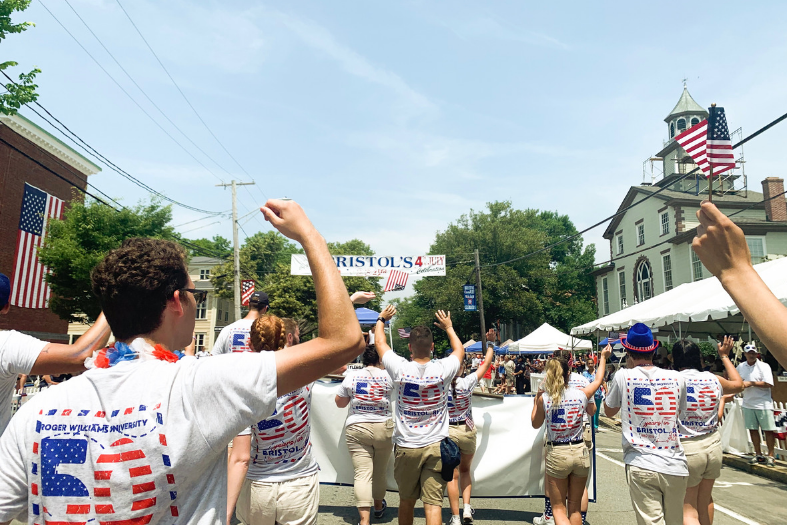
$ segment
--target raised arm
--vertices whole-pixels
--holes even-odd
[[[729,357],[730,352],[733,346],[733,339],[729,336],[725,336],[723,341],[717,344],[718,348],[718,352],[726,371],[728,380],[722,377],[717,377],[720,383],[724,394],[736,394],[744,390],[744,383],[740,375],[737,370],[733,365]]]
[[[375,348],[382,363],[384,354],[391,350],[391,349],[387,342],[384,330],[386,321],[387,323],[396,313],[396,308],[390,304],[384,308],[375,324]],[[385,322],[381,321],[380,318],[384,319]]]
[[[489,346],[486,353],[484,361],[480,364],[476,374],[479,381],[482,379],[492,364],[494,359],[494,346]]]
[[[608,344],[601,353],[594,380],[587,386],[582,389],[588,399],[593,398],[594,394],[602,384],[605,376],[606,361],[611,355],[612,351],[612,347]]]
[[[104,347],[109,339],[111,331],[103,313],[101,313],[94,324],[80,337],[72,344],[49,343],[42,349],[31,370],[30,375],[40,375],[70,373],[78,373],[85,370],[84,362],[87,358],[91,357],[94,351]]]
[[[458,359],[460,364],[464,361],[465,350],[460,340],[453,329],[452,322],[450,315],[450,311],[446,312],[442,310],[438,310],[435,315],[438,320],[434,325],[446,331],[452,351],[450,355],[454,356]]]
[[[787,367],[787,308],[781,303],[767,286],[753,267],[749,250],[743,231],[710,202],[703,202],[696,215],[700,222],[692,246],[706,268],[717,277],[760,339],[782,365]]]
[[[328,250],[326,242],[312,224],[300,206],[293,201],[269,200],[261,209],[266,219],[283,235],[300,243],[303,247],[308,260],[314,282],[318,316],[318,337],[295,347],[287,348],[276,352],[277,380],[277,395],[283,395],[307,384],[351,361],[363,351],[364,345],[359,324],[343,281]]]

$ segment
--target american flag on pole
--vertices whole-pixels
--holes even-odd
[[[255,292],[255,284],[254,280],[242,280],[241,289],[241,297],[243,306],[248,306],[251,295]]]
[[[408,274],[404,272],[396,270],[390,270],[383,292],[394,291],[400,291],[405,289],[407,282],[408,278]]]
[[[14,271],[10,304],[18,307],[42,309],[48,307],[51,291],[45,280],[48,269],[39,262],[37,249],[43,244],[45,230],[49,220],[53,218],[62,218],[64,201],[28,184],[25,184],[17,241]]]
[[[704,120],[675,137],[675,139],[693,159],[706,176],[710,176],[710,164],[713,163],[713,175],[718,175],[735,168],[735,162],[725,113],[723,108],[712,106],[710,109],[709,118]]]
[[[400,328],[398,329],[398,333],[400,338],[406,339],[410,337],[411,327],[406,327],[408,328]]]

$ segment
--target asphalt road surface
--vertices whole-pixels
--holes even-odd
[[[787,485],[760,478],[731,468],[724,467],[721,477],[716,483],[714,498],[717,506],[714,523],[718,525],[782,525],[787,523]],[[632,509],[624,473],[620,431],[603,430],[597,436],[597,479],[598,503],[590,503],[588,522],[593,525],[614,524],[636,524]],[[529,523],[543,511],[543,499],[473,499],[471,503],[476,510],[475,525],[497,525],[511,523]],[[319,525],[358,525],[358,515],[353,505],[352,488],[321,485]],[[390,492],[386,498],[389,505],[386,515],[380,520],[372,519],[372,523],[397,524],[398,495]],[[416,523],[424,523],[424,515],[420,503],[416,510]],[[443,506],[444,524],[450,519],[447,498]]]

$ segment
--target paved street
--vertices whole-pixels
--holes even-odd
[[[773,525],[786,523],[784,503],[787,499],[787,485],[780,484],[725,467],[714,491],[717,508],[714,524],[721,525],[750,524]],[[588,520],[592,525],[613,524],[635,524],[635,519],[631,507],[622,464],[620,432],[606,430],[597,435],[599,502],[590,505]],[[543,510],[543,499],[474,499],[472,503],[476,509],[475,520],[476,525],[498,525],[508,523],[528,523]],[[358,521],[357,513],[352,505],[352,489],[348,487],[321,486],[320,525],[356,525]],[[397,494],[388,494],[389,511],[379,523],[395,523],[398,500]],[[424,523],[423,509],[416,509],[416,522]],[[443,515],[445,522],[450,518],[446,500],[444,504]]]

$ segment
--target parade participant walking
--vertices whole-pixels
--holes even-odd
[[[688,466],[678,435],[678,411],[686,407],[686,391],[683,376],[677,371],[661,369],[653,366],[652,360],[659,343],[654,340],[650,328],[641,323],[636,323],[629,330],[626,340],[621,343],[627,349],[627,361],[630,368],[618,370],[613,379],[605,403],[606,416],[612,417],[623,408],[621,419],[623,427],[622,440],[629,490],[638,525],[661,523],[668,525],[681,525],[683,521],[683,504],[688,478]]]
[[[463,519],[465,525],[473,523],[473,510],[470,502],[472,491],[472,476],[471,467],[476,448],[476,429],[472,414],[472,397],[474,389],[491,365],[494,358],[494,346],[489,346],[484,360],[476,371],[471,373],[465,377],[461,377],[463,370],[462,368],[452,382],[448,400],[449,418],[449,436],[458,446],[460,450],[460,464],[458,468],[454,469],[453,480],[448,483],[448,495],[452,516],[449,525],[461,525]],[[461,520],[459,513],[459,502],[460,492],[463,502],[463,511]]]
[[[369,525],[371,508],[374,507],[374,515],[377,520],[382,517],[387,507],[385,496],[387,488],[386,474],[393,447],[392,437],[394,425],[391,410],[390,394],[393,387],[391,376],[381,367],[379,355],[374,347],[368,346],[362,356],[363,370],[349,370],[335,398],[336,405],[341,408],[349,406],[345,427],[346,442],[351,456],[354,468],[354,491],[361,525]]]
[[[318,465],[312,453],[310,417],[313,382],[277,398],[273,415],[254,424],[234,438],[228,465],[227,523],[231,522],[232,510],[236,509],[238,518],[244,525],[308,525],[316,523],[319,501]],[[284,320],[272,315],[263,315],[254,321],[251,327],[249,341],[253,352],[278,351],[298,344],[297,323],[290,319]]]
[[[700,348],[696,343],[685,339],[680,340],[673,345],[672,354],[676,368],[684,378],[687,395],[685,408],[680,411],[678,419],[679,436],[687,459],[689,473],[683,511],[683,525],[711,525],[713,521],[713,504],[712,491],[716,479],[720,476],[723,456],[719,426],[719,414],[723,401],[723,395],[739,393],[743,390],[743,381],[729,359],[729,354],[733,346],[732,337],[725,336],[723,342],[718,344],[718,352],[727,373],[729,380],[704,371],[704,365]]]
[[[408,361],[392,351],[386,342],[383,324],[392,318],[397,311],[392,305],[388,305],[377,320],[375,331],[376,348],[383,364],[394,382],[396,402],[394,438],[395,450],[395,462],[394,475],[399,489],[400,499],[398,519],[400,525],[412,525],[415,504],[419,498],[423,501],[427,525],[441,525],[441,507],[446,483],[438,467],[442,466],[440,441],[449,436],[448,389],[464,358],[464,349],[453,328],[450,314],[440,310],[435,313],[438,321],[434,324],[446,331],[452,352],[447,358],[431,360],[434,344],[431,330],[425,326],[417,326],[411,330],[408,346],[413,361]]]
[[[546,469],[548,476],[546,490],[551,502],[554,522],[560,525],[581,525],[583,521],[581,510],[581,503],[591,463],[590,454],[583,437],[584,429],[583,416],[586,412],[595,410],[595,406],[588,403],[603,381],[603,372],[599,372],[593,382],[581,389],[569,385],[571,367],[568,359],[563,356],[552,358],[546,363],[543,390],[538,391],[531,417],[534,428],[540,428],[547,420],[547,444]],[[607,347],[602,354],[600,362],[604,363],[611,353],[611,348]]]
[[[218,355],[236,352],[246,352],[251,351],[249,343],[249,335],[251,327],[254,321],[261,316],[266,314],[269,308],[269,297],[265,292],[254,291],[249,299],[249,310],[246,316],[222,328],[214,343],[211,353],[213,355]]]
[[[770,389],[774,386],[772,369],[766,363],[758,359],[758,352],[755,343],[748,343],[744,348],[746,361],[739,364],[737,369],[744,382],[744,387],[742,407],[744,416],[744,422],[753,443],[756,455],[751,458],[750,463],[755,464],[759,461],[763,461],[769,466],[774,466],[775,432],[776,428],[773,411],[773,402]],[[760,428],[764,432],[769,456],[763,457],[761,449]]]
[[[216,524],[226,519],[226,444],[245,427],[272,414],[278,396],[296,390],[356,357],[363,350],[360,326],[325,241],[296,202],[270,199],[260,211],[280,232],[303,246],[314,278],[318,316],[318,336],[295,349],[260,353],[237,353],[214,359],[186,359],[176,362],[171,350],[185,347],[191,341],[200,292],[195,290],[186,267],[186,253],[174,242],[158,239],[129,239],[108,254],[92,273],[93,288],[117,340],[114,346],[100,351],[92,363],[93,369],[36,396],[19,409],[0,440],[0,523],[5,523],[27,511],[30,522],[100,521],[148,523]]]
[[[106,344],[110,335],[110,329],[102,313],[91,328],[71,345],[46,342],[14,330],[0,330],[0,435],[2,435],[12,416],[12,407],[11,400],[19,376],[77,373],[85,370],[84,361],[92,356],[93,352]],[[5,315],[10,311],[11,282],[7,276],[0,272],[0,314]],[[24,387],[24,378],[21,386]]]

